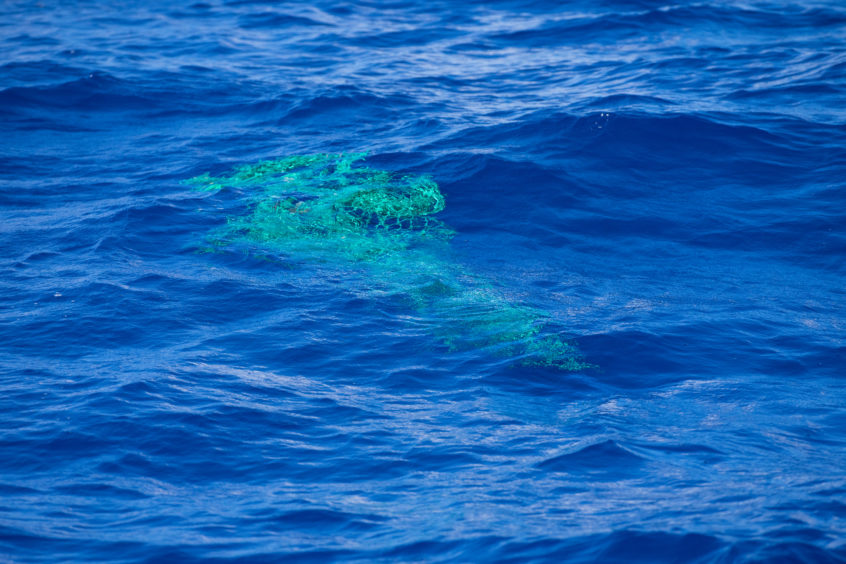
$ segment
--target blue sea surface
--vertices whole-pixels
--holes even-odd
[[[7,0],[0,11],[0,562],[395,562],[844,563],[846,558],[846,9],[841,0],[656,2],[651,0],[266,2],[257,0],[65,2]],[[543,312],[550,332],[577,348],[586,368],[570,371],[524,363],[519,355],[487,346],[452,348],[439,335],[460,330],[464,313],[416,308],[353,261],[282,256],[271,247],[226,245],[207,253],[210,236],[247,205],[248,193],[198,191],[185,180],[289,155],[367,152],[366,166],[403,175],[427,175],[440,185],[447,207],[435,216],[455,233],[437,263],[483,284],[500,302]]]

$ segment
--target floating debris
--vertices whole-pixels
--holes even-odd
[[[271,253],[292,260],[325,263],[363,264],[377,289],[406,298],[420,313],[438,321],[434,333],[451,351],[488,348],[519,359],[525,365],[581,370],[587,367],[574,346],[543,330],[549,325],[546,315],[534,308],[510,302],[487,281],[464,271],[458,264],[448,259],[449,241],[455,232],[433,216],[445,208],[445,200],[435,181],[426,176],[400,175],[356,165],[366,153],[293,156],[236,168],[230,175],[214,177],[206,174],[185,181],[197,189],[207,191],[235,190],[247,201],[245,214],[233,218],[207,238],[214,251],[245,243],[262,254]]]

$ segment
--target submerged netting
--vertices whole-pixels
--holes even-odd
[[[357,165],[366,154],[320,154],[290,157],[238,167],[229,175],[215,177],[205,174],[186,181],[197,189],[209,191],[232,190],[247,202],[245,214],[228,219],[227,224],[208,238],[213,247],[223,249],[239,243],[297,261],[340,262],[364,265],[374,280],[374,287],[405,298],[419,311],[438,321],[433,332],[451,349],[489,348],[520,358],[524,364],[575,370],[585,368],[575,347],[551,334],[543,335],[546,317],[536,309],[509,302],[486,281],[467,274],[446,258],[446,244],[454,233],[433,215],[443,210],[446,202],[436,183],[426,176],[402,176]]]
[[[231,219],[226,227],[218,233],[221,242],[226,242],[241,237],[295,257],[319,255],[324,259],[370,260],[405,249],[416,242],[449,239],[450,232],[442,223],[430,217],[444,208],[444,199],[435,182],[425,177],[397,177],[387,172],[352,165],[363,158],[364,154],[342,155],[322,155],[296,156],[239,167],[230,176],[214,177],[204,175],[191,179],[190,183],[204,190],[242,189],[251,203],[251,211],[243,217]]]

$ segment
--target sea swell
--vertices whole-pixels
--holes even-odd
[[[0,26],[0,321],[0,561],[154,561],[846,562],[843,389],[846,220],[845,12],[838,2],[749,3],[614,1],[556,6],[534,0],[419,4],[397,1],[346,3],[199,2],[181,7],[160,2],[4,4]],[[363,153],[362,166],[402,179],[431,177],[446,205],[431,216],[452,230],[447,242],[430,248],[417,239],[390,263],[299,253],[252,238],[210,248],[209,237],[243,220],[263,193],[260,182],[204,192],[185,183],[296,155]],[[527,313],[548,333],[577,347],[589,368],[573,372],[525,364],[525,353],[477,340],[467,326],[506,305]],[[309,195],[292,191],[281,211],[303,212]],[[450,346],[457,335],[484,346]]]

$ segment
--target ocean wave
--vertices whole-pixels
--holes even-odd
[[[535,0],[412,3],[408,0],[300,4],[233,0],[176,5],[154,2],[5,3],[0,66],[0,281],[0,553],[15,561],[150,561],[845,562],[843,368],[846,138],[844,111],[843,6],[832,0],[768,3],[619,0],[561,5]],[[335,179],[323,191],[365,189],[423,178],[441,194],[429,225],[449,226],[425,237],[420,223],[386,225],[399,250],[387,260],[356,252],[338,229],[328,245],[312,233],[312,249],[272,244],[273,226],[295,224],[321,171],[287,170],[268,178],[261,165],[294,156],[349,154],[361,156],[359,176],[344,175],[343,159],[321,172]],[[569,372],[531,361],[530,335],[541,329],[563,351],[578,348],[585,362]],[[196,191],[186,180],[235,177],[245,170],[226,190]],[[243,218],[262,200],[273,213],[264,232]],[[329,207],[327,218],[361,220],[358,215]],[[330,223],[301,223],[300,235]]]

